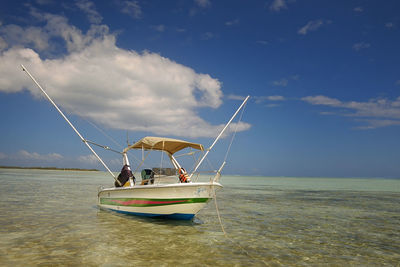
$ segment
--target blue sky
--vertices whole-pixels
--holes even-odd
[[[400,177],[400,52],[400,3],[396,1],[308,1],[295,0],[231,1],[196,0],[192,1],[87,1],[54,1],[50,0],[6,1],[0,3],[0,165],[76,167],[102,169],[79,139],[41,95],[39,91],[18,66],[23,63],[46,89],[86,138],[119,149],[125,145],[127,132],[132,141],[148,135],[174,137],[201,143],[207,147],[247,94],[252,96],[240,122],[236,121],[230,132],[237,126],[238,131],[224,173],[248,175],[283,176],[392,177]],[[229,135],[220,142],[209,156],[215,168],[220,165],[230,141]],[[120,168],[119,156],[98,151],[115,171]]]

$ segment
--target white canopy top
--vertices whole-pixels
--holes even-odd
[[[135,149],[156,150],[165,151],[171,154],[171,155],[185,148],[190,147],[199,150],[205,150],[201,144],[193,143],[181,140],[169,138],[161,137],[145,137],[140,140],[134,144],[129,146],[122,151],[125,153],[131,149]]]

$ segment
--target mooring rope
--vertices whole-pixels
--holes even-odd
[[[256,258],[254,257],[244,248],[237,242],[236,242],[231,238],[228,235],[224,228],[219,210],[217,200],[216,194],[214,186],[212,186],[213,192],[214,201],[217,215],[221,229],[225,237],[226,238],[233,244],[237,246],[241,251],[253,260],[262,262],[265,266],[270,266],[262,259]]]

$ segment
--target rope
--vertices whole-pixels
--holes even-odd
[[[225,155],[224,162],[226,162],[226,160],[230,151],[232,144],[237,132],[239,124],[240,124],[244,111],[246,107],[247,103],[246,103],[243,108],[241,112],[240,116],[236,125],[235,130],[232,136],[231,141],[228,147],[227,151]]]
[[[221,228],[222,232],[223,232],[225,237],[229,239],[229,238],[224,228],[221,218],[217,202],[217,199],[214,186],[212,186],[213,192],[214,201],[216,209],[216,211],[218,218]]]
[[[144,158],[137,167],[134,172],[135,174],[136,172],[144,162],[147,157],[150,153],[151,150],[149,150]]]
[[[123,149],[122,145],[121,145],[105,132],[95,124],[92,122],[83,117],[81,118],[90,124],[101,133],[114,143],[114,144]]]
[[[225,237],[226,238],[234,245],[235,245],[245,254],[249,257],[256,261],[261,261],[265,266],[269,266],[263,259],[259,259],[254,257],[244,248],[238,243],[233,240],[233,239],[229,237],[224,228],[220,214],[218,206],[216,194],[214,186],[212,186],[212,189],[216,211],[221,229]]]
[[[92,122],[83,117],[81,118],[90,124],[97,130],[110,140],[112,142],[119,147],[123,149],[124,149],[124,147],[104,131],[102,129]],[[137,162],[141,162],[140,161],[134,154],[129,151],[128,150],[128,154],[134,158]]]

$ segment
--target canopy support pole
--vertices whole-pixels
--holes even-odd
[[[118,180],[117,178],[103,161],[97,154],[89,144],[87,140],[83,137],[69,120],[64,114],[41,86],[29,72],[21,63],[22,70],[27,73],[27,74],[33,81],[38,87],[40,89],[47,99],[56,109],[65,120],[71,127],[79,137],[100,162],[106,169],[111,175],[118,184],[122,186],[122,185]]]
[[[179,163],[175,158],[174,156],[169,153],[168,152],[169,158],[170,156],[171,161],[176,169],[177,170],[179,170],[181,167]]]
[[[200,165],[201,165],[203,161],[207,156],[209,152],[217,142],[227,128],[238,113],[246,103],[248,100],[250,96],[248,95],[244,100],[240,106],[222,130],[214,141],[212,145],[207,149],[207,151],[196,166],[193,171],[190,175],[189,178],[193,178],[192,177],[197,170]]]

